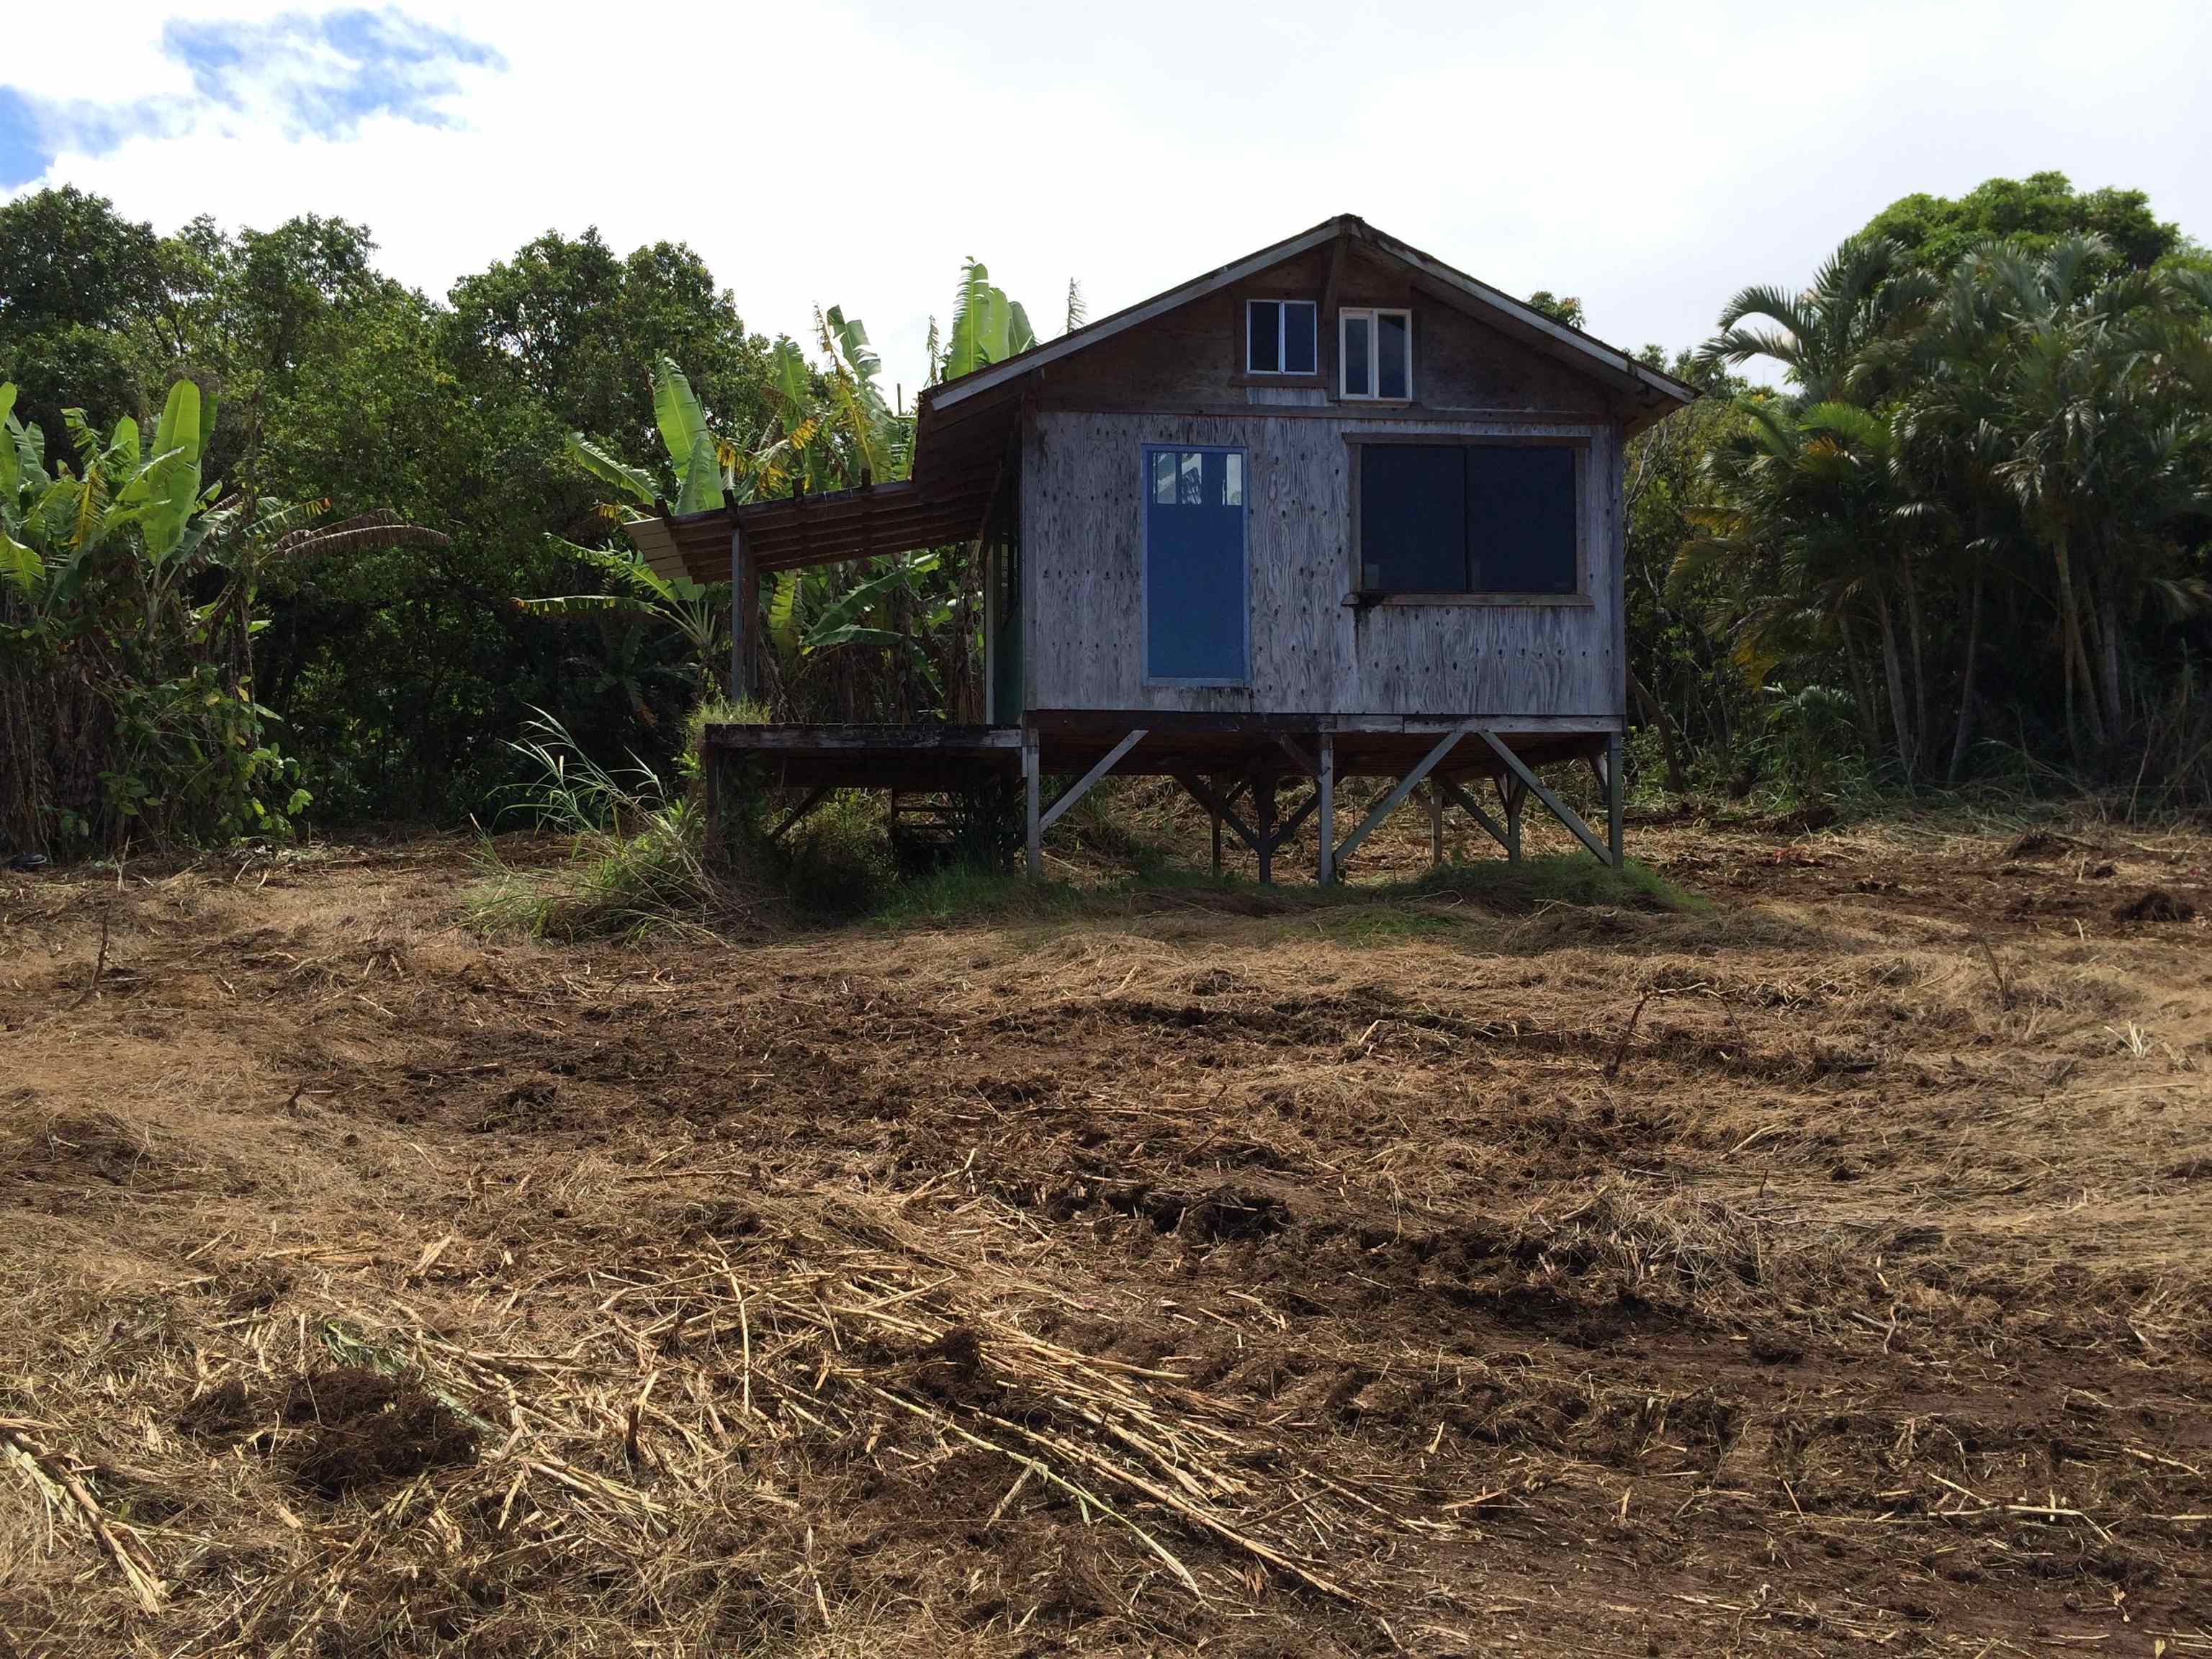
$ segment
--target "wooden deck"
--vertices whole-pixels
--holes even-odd
[[[1400,777],[1418,763],[1456,721],[1319,715],[1251,716],[1085,711],[1033,715],[1042,774],[1070,778],[1087,772],[1135,729],[1146,736],[1115,762],[1115,775],[1183,776],[1311,775],[1320,737],[1330,734],[1337,777]],[[769,787],[955,791],[997,777],[1021,777],[1024,726],[937,724],[718,724],[706,727],[706,746],[715,757],[756,757]],[[1501,720],[1480,723],[1531,768],[1604,755],[1610,733],[1602,724]],[[1467,744],[1436,769],[1455,781],[1502,779],[1507,769],[1485,745]]]

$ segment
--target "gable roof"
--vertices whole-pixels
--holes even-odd
[[[947,409],[1110,339],[1120,333],[1341,237],[1362,242],[1425,277],[1443,297],[1568,364],[1652,401],[1651,419],[1696,399],[1695,388],[1586,333],[1561,322],[1350,215],[1340,215],[1305,231],[1008,359],[923,390],[919,399],[923,411]]]
[[[1420,291],[1611,387],[1628,406],[1626,429],[1632,434],[1698,397],[1695,389],[1347,215],[1342,215],[1008,359],[923,390],[917,400],[912,477],[905,480],[811,496],[759,501],[690,515],[640,520],[627,527],[631,539],[657,573],[707,581],[727,579],[734,532],[742,532],[757,569],[787,569],[965,541],[980,535],[997,491],[1017,411],[1036,372],[1111,340],[1133,328],[1339,239],[1360,244],[1412,270]]]

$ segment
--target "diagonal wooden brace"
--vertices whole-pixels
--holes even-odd
[[[1447,799],[1456,805],[1475,820],[1477,823],[1504,848],[1510,848],[1510,842],[1506,829],[1495,819],[1460,785],[1449,779],[1438,776],[1431,779],[1432,787],[1438,788]]]
[[[1198,804],[1210,813],[1218,815],[1247,848],[1256,854],[1260,849],[1260,838],[1256,831],[1234,811],[1229,804],[1237,792],[1234,789],[1218,799],[1192,775],[1177,772],[1173,778]]]
[[[1340,872],[1345,860],[1455,747],[1473,727],[1471,721],[1451,729],[1367,816],[1334,851],[1332,864]]]
[[[1480,734],[1500,760],[1552,813],[1601,861],[1611,866],[1615,860],[1612,853],[1584,821],[1546,787],[1524,762],[1492,733],[1484,730]]]
[[[1146,734],[1146,728],[1138,728],[1132,731],[1076,782],[1058,797],[1041,817],[1038,827],[1040,834],[1048,830],[1093,787],[1107,775]]]

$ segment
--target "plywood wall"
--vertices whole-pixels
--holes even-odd
[[[1625,704],[1620,625],[1620,434],[1613,422],[1480,422],[1343,416],[1337,411],[1271,415],[1255,407],[1249,416],[1206,416],[1041,410],[1026,423],[1023,477],[1030,708],[1436,716],[1535,716],[1619,721]],[[1347,606],[1352,587],[1350,431],[1581,438],[1589,443],[1583,541],[1587,605]],[[1246,689],[1147,686],[1143,684],[1141,453],[1146,442],[1242,446],[1247,452],[1253,684]]]

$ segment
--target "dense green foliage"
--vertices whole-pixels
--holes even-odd
[[[2212,714],[2197,694],[2212,632],[2212,278],[2132,192],[2073,196],[2054,174],[1993,182],[1957,203],[1909,198],[1843,244],[1802,293],[1754,286],[1732,299],[1692,368],[1709,374],[1765,359],[1787,371],[1782,392],[1729,387],[1727,400],[1649,440],[1631,466],[1677,482],[1663,457],[1686,441],[1702,452],[1697,478],[1649,507],[1639,497],[1634,532],[1676,549],[1658,604],[1689,629],[1670,665],[1689,652],[1709,682],[1726,661],[1743,677],[1723,738],[1757,708],[1758,741],[1729,743],[1735,764],[1769,757],[1801,789],[1826,793],[1854,772],[1909,787],[2039,767],[2200,805],[2212,792]],[[1680,727],[1701,720],[1694,684],[1677,713]],[[1677,690],[1662,654],[1643,681]],[[1647,583],[1658,550],[1638,546]]]
[[[321,821],[483,817],[528,764],[507,742],[542,709],[587,754],[672,772],[689,710],[726,680],[728,589],[654,578],[618,533],[625,516],[899,477],[910,464],[912,420],[887,402],[865,327],[830,306],[803,342],[752,334],[699,258],[678,243],[617,253],[594,234],[543,236],[434,299],[383,276],[365,228],[314,216],[235,233],[199,219],[166,236],[64,188],[0,205],[0,369],[27,441],[9,489],[12,543],[40,556],[6,584],[11,741],[49,747],[72,720],[176,734],[187,684],[251,726],[173,739],[246,756],[236,787],[202,799],[100,754],[48,772],[43,826],[17,817],[0,839],[43,846],[70,832],[112,843],[135,787],[176,835],[218,836],[272,823],[310,793]],[[1752,287],[1725,307],[1715,340],[1662,362],[1711,394],[1632,445],[1628,468],[1630,647],[1638,767],[1675,787],[1808,794],[2063,775],[2175,804],[2203,802],[2212,750],[2206,699],[2210,262],[2133,191],[2080,191],[2051,173],[1989,183],[1958,199],[1905,197],[1850,239],[1804,291]],[[762,596],[769,705],[797,719],[974,716],[980,705],[976,574],[950,551],[774,577]],[[183,380],[206,394],[192,521],[209,526],[193,559],[160,555],[140,520],[73,541],[32,497],[64,482],[109,510],[161,455],[141,445]],[[960,274],[932,375],[961,373],[1032,343],[1030,319],[971,260]],[[443,535],[318,538],[283,501],[338,525],[378,511]],[[1580,326],[1580,301],[1540,295],[1546,312]]]

